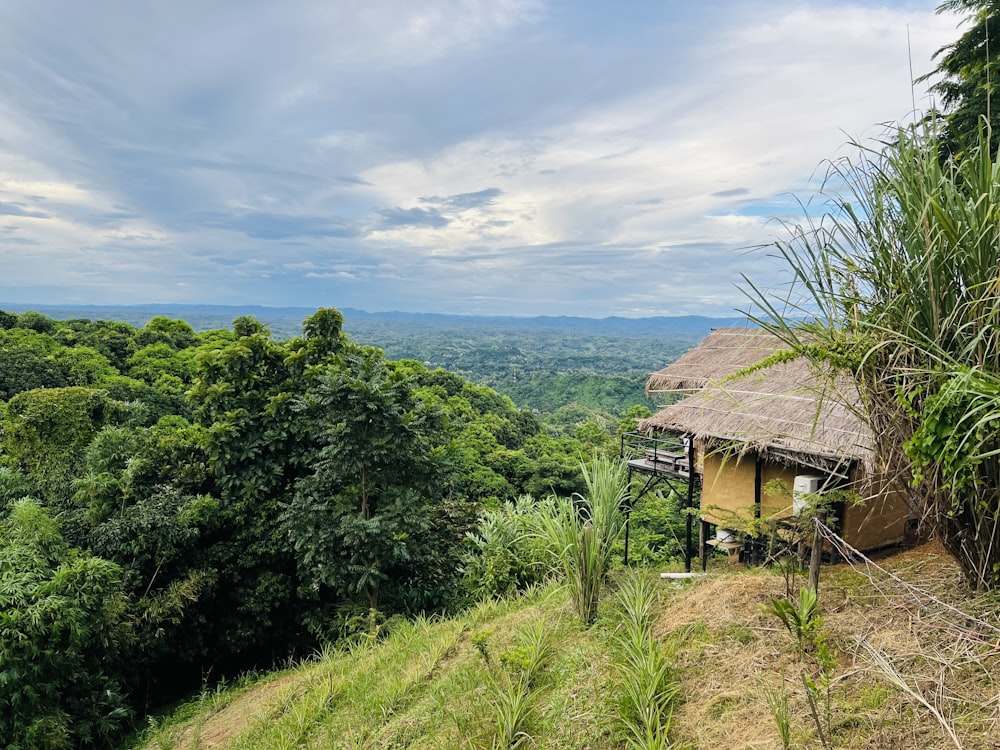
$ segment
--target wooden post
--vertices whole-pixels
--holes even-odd
[[[627,568],[629,564],[629,548],[630,526],[630,517],[631,505],[626,507],[625,520],[624,557],[624,564]]]
[[[706,572],[707,568],[707,523],[703,518],[699,518],[699,553],[701,560],[702,573]]]
[[[818,510],[814,524],[815,526],[812,545],[808,585],[812,590],[818,594],[819,578],[822,548],[822,537],[819,526],[820,523],[825,523],[826,517],[826,510]]]
[[[756,522],[760,520],[762,512],[762,461],[758,452],[755,461],[754,496],[754,518]],[[759,544],[758,543],[760,527],[755,522],[754,529],[754,533],[749,537],[748,542],[750,546],[748,561],[750,565],[756,566],[758,563]]]
[[[694,435],[687,435],[686,455],[688,476],[688,481],[686,501],[685,542],[685,571],[691,573],[692,542],[692,532],[693,518],[692,514],[695,474],[694,457]]]

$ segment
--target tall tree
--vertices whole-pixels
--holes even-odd
[[[311,474],[298,483],[295,498],[283,517],[301,567],[315,584],[328,587],[342,601],[361,595],[371,611],[379,608],[381,593],[389,581],[412,584],[425,561],[426,537],[435,536],[443,492],[439,425],[422,403],[413,398],[410,384],[402,372],[389,370],[379,351],[370,348],[344,355],[322,375],[318,385],[308,399],[308,408],[316,415],[317,437],[322,447]]]
[[[234,320],[233,341],[201,351],[195,382],[189,394],[196,422],[204,431],[204,443],[212,476],[219,490],[221,532],[216,566],[220,573],[217,626],[226,639],[218,645],[224,656],[235,656],[244,661],[256,651],[264,659],[295,645],[301,612],[296,595],[299,583],[290,546],[278,520],[282,509],[291,499],[296,481],[307,474],[316,449],[297,402],[311,387],[322,364],[348,343],[339,328],[340,312],[322,309],[305,321],[304,338],[282,343],[273,340],[267,327],[249,316]]]
[[[978,141],[978,132],[984,117],[993,132],[990,141],[990,148],[995,154],[1000,138],[1000,100],[997,96],[1000,71],[1000,0],[947,0],[938,7],[938,12],[956,12],[965,14],[966,30],[957,41],[938,50],[934,56],[940,61],[934,72],[920,79],[925,81],[936,75],[941,78],[930,88],[941,96],[940,108],[944,115],[944,123],[940,131],[941,155],[946,157],[959,154],[975,146]],[[930,119],[938,117],[935,112]]]

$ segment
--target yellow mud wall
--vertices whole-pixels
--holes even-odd
[[[859,478],[855,483],[859,486],[863,484],[871,485],[867,490],[858,492],[866,499],[863,505],[858,506],[848,505],[844,509],[840,535],[855,548],[862,551],[873,549],[902,541],[905,537],[907,522],[911,515],[907,493],[889,488],[876,482],[863,483]]]
[[[735,458],[718,455],[706,454],[703,459],[701,505],[702,515],[705,520],[726,528],[740,528],[740,519],[753,518],[755,465],[753,458],[745,457],[741,460]]]
[[[755,489],[755,455],[749,454],[739,459],[710,453],[703,457],[703,485],[701,501],[702,516],[706,521],[728,528],[744,528],[754,517]],[[764,462],[761,473],[761,517],[765,519],[791,514],[791,492],[796,473],[805,473],[780,464]],[[780,480],[787,486],[788,494],[778,493],[768,494],[762,488],[774,479]]]
[[[740,459],[710,453],[702,455],[703,483],[701,499],[701,514],[703,519],[724,528],[744,529],[754,517],[754,503],[755,455],[749,454]],[[891,490],[855,476],[852,483],[857,487],[868,486],[860,495],[870,498],[861,506],[845,505],[840,522],[840,534],[850,544],[862,552],[902,541],[905,535],[907,522],[911,515],[905,493]],[[815,470],[804,467],[790,467],[783,464],[764,462],[761,473],[762,500],[761,515],[762,519],[777,518],[791,514],[791,492],[796,474],[818,474]],[[768,494],[764,488],[772,480],[780,480],[788,491]]]
[[[801,474],[816,474],[815,470],[802,467],[798,468],[776,463],[765,463],[762,469],[762,518],[778,518],[792,515],[792,494],[795,476]],[[767,483],[778,479],[784,487],[782,491],[769,494],[766,490]]]

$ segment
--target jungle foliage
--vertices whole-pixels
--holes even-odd
[[[920,80],[936,79],[930,89],[941,96],[940,111],[929,113],[926,121],[934,126],[941,157],[959,156],[977,147],[980,128],[985,118],[989,135],[989,150],[995,153],[1000,141],[1000,101],[995,98],[999,71],[997,63],[1000,58],[1000,4],[994,0],[944,0],[937,10],[963,14],[965,31],[959,39],[935,52],[938,68]]]
[[[0,681],[10,699],[0,704],[0,735],[17,748],[112,747],[134,718],[211,680],[276,663],[363,631],[373,631],[385,617],[457,610],[482,594],[464,571],[484,564],[511,580],[493,580],[494,592],[520,589],[539,577],[481,563],[475,536],[481,515],[500,511],[520,497],[572,496],[587,489],[581,466],[596,452],[614,453],[616,430],[649,412],[645,407],[595,421],[591,410],[570,408],[551,427],[495,390],[412,359],[395,360],[346,336],[340,311],[322,308],[306,319],[299,335],[278,341],[261,321],[244,315],[228,329],[197,332],[184,321],[155,316],[142,329],[117,321],[55,320],[34,312],[0,314],[0,605]]]

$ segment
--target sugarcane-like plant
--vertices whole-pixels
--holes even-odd
[[[655,587],[644,573],[633,573],[623,580],[618,597],[623,616],[615,640],[617,653],[615,661],[621,676],[621,719],[625,732],[626,746],[632,750],[668,750],[673,746],[670,739],[672,711],[678,692],[678,683],[673,669],[661,644],[653,634],[653,622],[657,597]]]
[[[989,134],[980,133],[979,146],[954,159],[943,159],[931,126],[898,129],[874,148],[856,145],[856,156],[835,164],[827,183],[847,192],[833,198],[834,209],[821,220],[791,228],[789,238],[776,244],[795,277],[791,287],[779,293],[749,284],[749,294],[762,311],[755,319],[789,345],[793,356],[803,356],[829,375],[832,388],[845,373],[856,383],[859,398],[846,397],[870,427],[874,440],[874,461],[889,480],[898,479],[897,489],[912,492],[929,528],[956,559],[974,589],[1000,588],[1000,165],[988,148]]]
[[[622,462],[604,457],[596,457],[581,467],[587,489],[587,495],[553,499],[553,514],[541,516],[538,522],[539,534],[547,540],[552,550],[556,566],[570,588],[574,605],[581,620],[586,624],[591,624],[596,616],[601,589],[610,565],[612,546],[624,530],[625,518],[621,508],[628,494],[628,480],[626,468]]]

